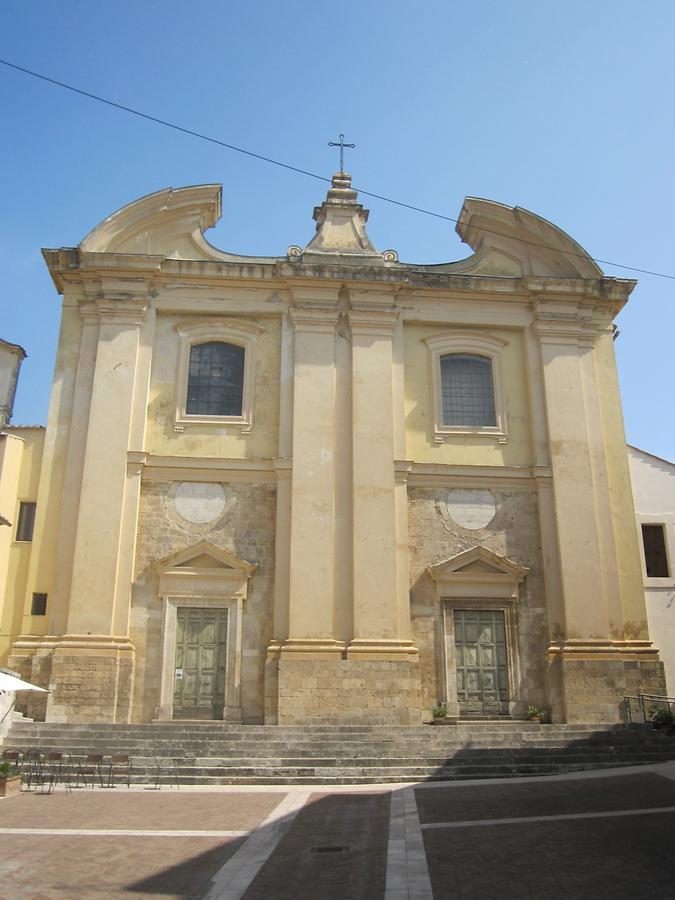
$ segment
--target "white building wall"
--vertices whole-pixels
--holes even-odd
[[[669,578],[647,577],[643,553],[642,564],[650,636],[659,650],[664,666],[669,697],[675,696],[675,464],[649,454],[629,445],[628,452],[635,507],[640,537],[642,524],[660,524],[664,526],[669,572]]]

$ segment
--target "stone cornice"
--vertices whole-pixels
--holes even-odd
[[[68,282],[81,282],[84,273],[153,274],[155,283],[176,282],[222,285],[225,280],[232,285],[245,281],[250,287],[256,282],[278,289],[287,289],[295,296],[316,294],[318,290],[338,293],[342,284],[380,285],[394,291],[403,291],[407,294],[450,293],[458,297],[489,293],[499,300],[559,299],[563,302],[585,298],[586,302],[606,304],[613,317],[623,305],[637,282],[633,280],[606,277],[591,279],[532,276],[527,277],[484,275],[431,271],[400,263],[371,264],[366,260],[359,260],[359,265],[315,259],[292,263],[285,257],[264,259],[242,257],[235,260],[199,260],[167,258],[157,255],[118,253],[82,253],[77,248],[43,249],[43,255],[60,293]]]

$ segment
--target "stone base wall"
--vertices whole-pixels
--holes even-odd
[[[278,671],[278,725],[315,724],[347,724],[418,725],[422,723],[420,700],[419,665],[416,660],[391,661],[319,658],[315,659],[297,659],[281,657]]]
[[[38,721],[73,723],[120,723],[130,721],[131,698],[133,682],[134,660],[129,651],[94,654],[78,654],[74,650],[72,654],[53,653],[42,655],[12,657],[14,667],[26,679],[50,691],[49,695],[25,692],[21,695],[17,708],[26,715]]]
[[[556,693],[562,694],[564,722],[582,724],[619,723],[625,721],[624,696],[642,693],[665,694],[665,679],[662,662],[654,661],[641,661],[614,659],[555,659],[550,664],[550,683],[557,687]]]

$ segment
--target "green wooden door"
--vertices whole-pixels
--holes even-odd
[[[182,607],[177,609],[177,626],[175,668],[174,718],[189,718],[222,719],[224,701],[227,628],[227,610]]]
[[[454,610],[458,702],[460,707],[460,714],[470,716],[502,715],[508,713],[508,679],[504,616],[503,612],[488,610]]]

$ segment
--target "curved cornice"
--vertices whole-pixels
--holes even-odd
[[[267,261],[266,257],[251,257],[223,252],[212,246],[204,237],[203,232],[217,223],[221,215],[222,187],[216,183],[179,188],[168,188],[143,197],[121,208],[95,227],[78,245],[81,252],[138,254],[163,256],[167,258],[218,261]]]
[[[542,277],[546,278],[594,280],[603,279],[602,270],[579,244],[554,224],[527,210],[484,199],[466,197],[455,230],[475,253],[467,259],[434,265],[403,263],[377,255],[371,260],[336,251],[331,259],[350,269],[376,266],[394,274],[398,272],[437,276],[460,275],[505,278]],[[222,192],[221,185],[207,184],[175,189],[170,188],[148,195],[125,206],[104,220],[83,239],[78,248],[81,254],[108,254],[162,257],[167,260],[248,264],[254,263],[268,268],[289,263],[303,277],[324,258],[309,259],[309,255],[299,251],[286,257],[261,257],[227,253],[212,246],[204,237],[204,230],[214,226],[220,217]]]
[[[460,263],[463,272],[470,273],[472,258],[475,263],[474,273],[479,274],[500,274],[506,267],[510,274],[535,275],[570,278],[595,279],[603,276],[602,270],[582,247],[560,228],[543,218],[521,207],[510,207],[495,201],[478,198],[466,197],[456,227],[457,234],[475,251],[476,256]],[[514,263],[520,271],[513,272]]]

